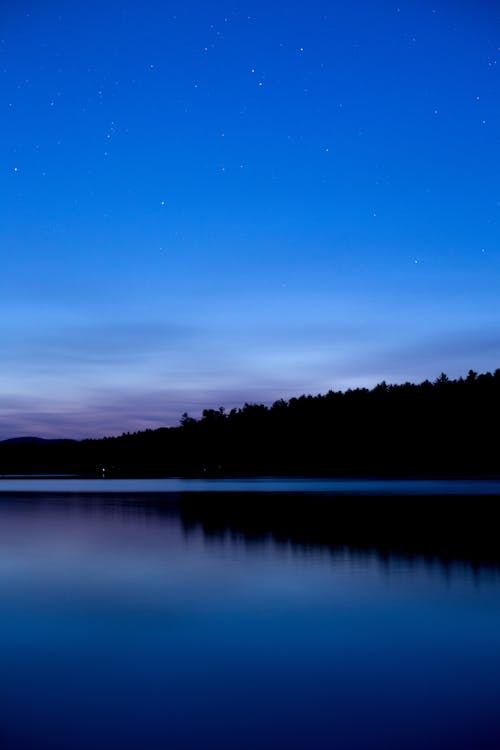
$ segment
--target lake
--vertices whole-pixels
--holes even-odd
[[[0,743],[2,750],[228,749],[449,750],[474,749],[497,750],[500,746],[500,551],[493,521],[500,490],[498,480],[430,480],[426,483],[348,480],[105,480],[8,478],[0,480]]]

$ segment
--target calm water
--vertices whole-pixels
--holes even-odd
[[[185,511],[180,496],[140,494],[138,484],[127,484],[129,494],[76,494],[92,488],[87,484],[70,494],[35,493],[3,479],[0,495],[0,744],[2,750],[158,749],[180,750],[208,748],[243,749],[433,750],[500,749],[500,566],[471,566],[465,556],[445,564],[419,555],[389,554],[378,549],[299,542],[294,536],[219,521],[213,528]]]
[[[227,492],[231,493],[254,492],[288,492],[327,493],[332,495],[348,493],[370,495],[390,494],[403,495],[500,495],[500,479],[380,479],[350,478],[344,479],[284,478],[267,477],[224,479],[193,479],[175,478],[131,479],[82,479],[74,477],[52,477],[0,476],[0,493],[11,492],[97,493],[150,493]]]

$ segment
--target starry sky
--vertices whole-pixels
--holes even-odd
[[[499,220],[500,216],[500,5],[482,0],[371,0],[287,2],[186,0],[15,1],[0,5],[0,194],[0,353],[0,438],[31,434],[47,437],[94,437],[176,424],[184,410],[197,417],[203,408],[232,406],[386,382],[420,381],[446,372],[450,377],[500,368]]]

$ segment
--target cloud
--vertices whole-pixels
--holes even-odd
[[[353,349],[350,355],[340,360],[334,357],[324,363],[325,370],[330,371],[338,388],[353,387],[360,385],[371,386],[382,380],[389,382],[416,381],[435,378],[444,370],[450,377],[458,377],[466,374],[469,369],[481,371],[495,370],[500,364],[500,336],[495,327],[475,328],[464,331],[453,330],[433,332],[426,337],[412,338],[408,340],[401,336],[379,337],[365,349]]]
[[[158,323],[152,322],[123,321],[119,322],[58,325],[57,329],[21,332],[17,331],[15,336],[7,340],[4,350],[4,359],[16,363],[28,362],[35,366],[52,364],[57,368],[75,365],[124,364],[135,361],[156,352],[164,352],[180,348],[193,341],[201,332],[194,327],[175,323]]]

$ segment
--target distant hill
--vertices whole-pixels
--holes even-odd
[[[22,437],[10,438],[11,439],[0,440],[0,444],[54,444],[64,442],[78,442],[76,441],[62,438],[58,439],[46,439],[38,437],[32,436],[20,436]]]

